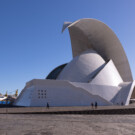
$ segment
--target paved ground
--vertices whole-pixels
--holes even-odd
[[[135,135],[135,115],[55,115],[35,114],[28,114],[24,115],[20,114],[0,114],[0,135]]]

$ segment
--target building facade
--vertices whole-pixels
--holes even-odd
[[[135,82],[133,81],[131,72],[127,57],[121,44],[119,40],[115,34],[108,26],[101,22],[95,19],[81,19],[73,23],[69,22],[65,22],[62,31],[68,28],[70,34],[72,49],[73,59],[68,63],[61,65],[53,70],[45,79],[35,79],[28,82],[14,103],[14,105],[19,106],[46,106],[48,102],[50,106],[88,106],[92,103],[96,102],[101,106],[122,104],[125,105],[129,105],[130,99],[135,97],[134,86],[135,88]]]

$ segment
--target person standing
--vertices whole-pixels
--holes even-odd
[[[47,101],[47,106],[46,106],[48,110],[49,108],[49,103]]]
[[[95,109],[97,109],[97,105],[98,105],[96,101],[95,103]]]
[[[91,106],[92,110],[94,105],[92,101]]]

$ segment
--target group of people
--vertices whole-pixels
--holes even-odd
[[[91,104],[92,109],[94,109],[94,106],[96,110],[98,105],[96,101],[94,105],[93,101]]]
[[[94,109],[94,106],[96,110],[98,105],[96,101],[94,105],[93,101],[91,104],[92,109]],[[50,107],[48,101],[46,107],[48,110],[49,108]]]
[[[96,110],[98,105],[97,102],[93,103],[92,101],[91,106],[92,109],[94,109],[94,106]],[[125,103],[121,102],[121,106],[125,105],[123,104]],[[119,103],[116,104],[119,105]]]
[[[123,106],[124,104],[122,101],[121,104],[117,103],[117,105],[119,105]]]
[[[92,101],[91,105],[91,108],[94,109],[94,108],[97,109],[98,103],[97,102],[93,103]],[[46,106],[48,110],[49,108],[50,107],[48,101]],[[122,101],[121,103],[122,107],[124,105]],[[117,105],[119,105],[118,102]]]

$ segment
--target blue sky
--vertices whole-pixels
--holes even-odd
[[[104,22],[106,24],[114,31],[120,40],[127,55],[131,68],[133,74],[133,78],[135,78],[135,44],[134,46],[135,38],[135,0],[0,0],[0,93],[5,93],[6,91],[10,94],[18,88],[20,92],[28,81],[35,78],[40,79],[44,79],[52,69],[56,67],[61,64],[69,62],[72,58],[72,54],[70,40],[69,35],[67,29],[62,35],[61,31],[64,21],[69,21],[73,22],[79,19],[84,18],[94,18]]]

